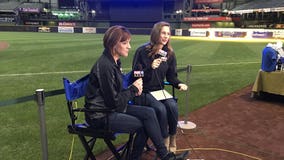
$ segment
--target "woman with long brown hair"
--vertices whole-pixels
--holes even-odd
[[[165,79],[172,84],[172,85],[180,90],[187,90],[187,85],[183,83],[178,79],[177,70],[177,63],[175,55],[172,47],[170,43],[171,31],[170,24],[166,22],[162,21],[155,24],[152,29],[150,37],[150,42],[144,44],[137,49],[133,61],[133,70],[141,70],[144,72],[143,83],[143,93],[139,97],[135,97],[135,103],[141,105],[149,106],[154,108],[158,118],[163,138],[166,145],[169,151],[176,152],[176,137],[178,118],[178,106],[176,101],[172,98],[165,97],[161,99],[155,98],[151,93],[155,91],[161,91],[161,95],[166,95],[164,88],[164,83],[163,83]]]

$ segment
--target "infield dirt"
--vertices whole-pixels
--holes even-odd
[[[190,122],[194,122],[197,126],[195,129],[187,130],[178,130],[177,143],[178,151],[190,150],[189,160],[284,160],[284,97],[275,95],[266,95],[260,99],[250,98],[252,85],[250,85],[228,96],[224,97],[217,101],[207,105],[189,114],[188,117]],[[142,160],[153,160],[155,156],[154,151],[144,152]],[[104,160],[111,159],[111,154],[107,151],[97,156],[99,160]],[[183,120],[182,116],[179,120]]]

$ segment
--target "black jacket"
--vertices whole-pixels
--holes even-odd
[[[178,84],[182,82],[177,78],[177,71],[176,64],[177,66],[176,58],[174,52],[170,57],[168,53],[167,56],[167,61],[161,63],[159,67],[157,69],[153,70],[151,66],[152,63],[155,58],[156,57],[149,57],[148,55],[150,51],[150,50],[145,47],[151,44],[147,43],[138,48],[136,51],[133,61],[133,70],[142,70],[144,71],[143,84],[143,92],[148,93],[146,92],[152,91],[159,90],[164,88],[164,83],[162,82],[166,79],[169,82],[173,84],[174,87],[178,88]],[[169,50],[168,49],[164,47],[163,50],[167,52]]]
[[[118,112],[125,112],[127,108],[128,102],[130,99],[134,98],[138,90],[135,86],[131,86],[126,89],[123,88],[122,83],[122,77],[120,61],[116,64],[112,56],[109,51],[105,49],[102,55],[97,61],[92,68],[90,72],[90,76],[86,91],[85,100],[85,107],[88,109],[96,108],[97,109],[112,109]],[[86,115],[91,119],[97,118],[101,118],[105,116],[105,114],[99,113],[90,113]]]

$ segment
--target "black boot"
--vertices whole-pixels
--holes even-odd
[[[176,157],[174,153],[173,152],[169,152],[166,156],[161,159],[162,160],[176,160]]]
[[[186,152],[183,152],[180,154],[175,155],[173,152],[169,152],[166,156],[161,159],[162,160],[185,160],[187,158],[189,151],[184,151]]]
[[[186,160],[188,156],[189,152],[190,151],[185,151],[179,154],[175,155],[176,156],[176,160]]]

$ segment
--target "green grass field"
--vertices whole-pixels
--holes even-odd
[[[0,52],[0,101],[16,98],[33,94],[36,89],[42,88],[49,91],[63,88],[62,81],[62,77],[67,77],[73,81],[88,73],[90,69],[102,52],[102,34],[76,34],[42,33],[0,32],[0,42],[8,42],[10,45],[8,49]],[[191,112],[209,103],[217,100],[233,92],[253,83],[259,68],[261,59],[261,51],[267,42],[234,42],[191,40],[186,40],[173,37],[171,42],[175,50],[178,62],[178,68],[183,68],[190,64],[192,65],[192,71],[190,75],[190,87],[189,106],[185,106],[185,92],[177,92],[180,115],[184,115],[188,109]],[[41,159],[41,150],[38,109],[37,104],[33,101],[8,106],[0,107],[0,157],[4,160],[13,160],[17,159],[26,160],[36,160]],[[52,160],[60,160],[69,159],[73,135],[68,134],[66,127],[69,122],[69,119],[64,95],[60,95],[46,98],[45,108],[48,143],[48,157]],[[149,36],[133,35],[131,43],[132,48],[128,58],[123,58],[122,61],[124,70],[129,71],[131,66],[132,58],[136,48],[140,45],[148,41]],[[84,154],[83,149],[76,136],[71,159],[76,160],[82,159]],[[180,72],[178,77],[185,82],[186,76],[185,72]],[[101,147],[96,148],[96,152],[101,152],[104,148],[102,144]],[[126,138],[122,137],[116,142],[119,143]]]

